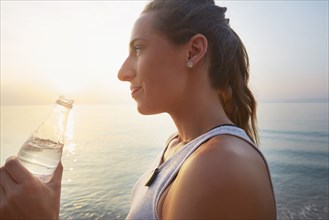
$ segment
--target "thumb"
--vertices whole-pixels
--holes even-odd
[[[57,167],[51,180],[49,183],[46,183],[46,186],[52,190],[55,196],[53,201],[55,202],[53,207],[55,207],[56,212],[56,216],[59,216],[60,204],[61,186],[62,175],[63,171],[63,167],[61,162],[60,162]],[[57,217],[56,219],[58,219]]]
[[[59,189],[61,188],[61,184],[63,169],[62,163],[60,161],[59,163],[50,182],[48,183],[47,184],[47,185],[55,190]]]

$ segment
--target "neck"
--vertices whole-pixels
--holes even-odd
[[[208,131],[212,128],[219,125],[224,124],[233,124],[227,117],[218,97],[217,92],[213,91],[211,92],[207,91],[203,93],[201,92],[194,92],[194,94],[188,93],[189,97],[184,99],[179,105],[176,111],[169,112],[177,128],[179,136],[177,142],[188,142],[203,134]],[[204,91],[204,87],[203,90],[198,91]]]

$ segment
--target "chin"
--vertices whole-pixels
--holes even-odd
[[[154,108],[144,106],[146,105],[141,105],[137,104],[137,109],[140,114],[145,115],[152,115],[162,113],[162,111],[157,110]]]

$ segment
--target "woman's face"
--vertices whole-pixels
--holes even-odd
[[[129,50],[129,54],[119,71],[118,76],[119,80],[131,82],[131,95],[137,102],[139,112],[143,114],[153,114],[172,111],[179,106],[179,100],[184,91],[184,87],[187,81],[187,69],[186,64],[188,57],[187,51],[184,46],[178,46],[171,43],[168,39],[153,28],[152,23],[156,18],[154,13],[147,13],[140,16],[133,28]]]

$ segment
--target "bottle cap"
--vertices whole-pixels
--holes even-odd
[[[71,109],[73,106],[74,101],[73,99],[69,99],[63,96],[61,96],[57,99],[56,103],[63,106]]]

